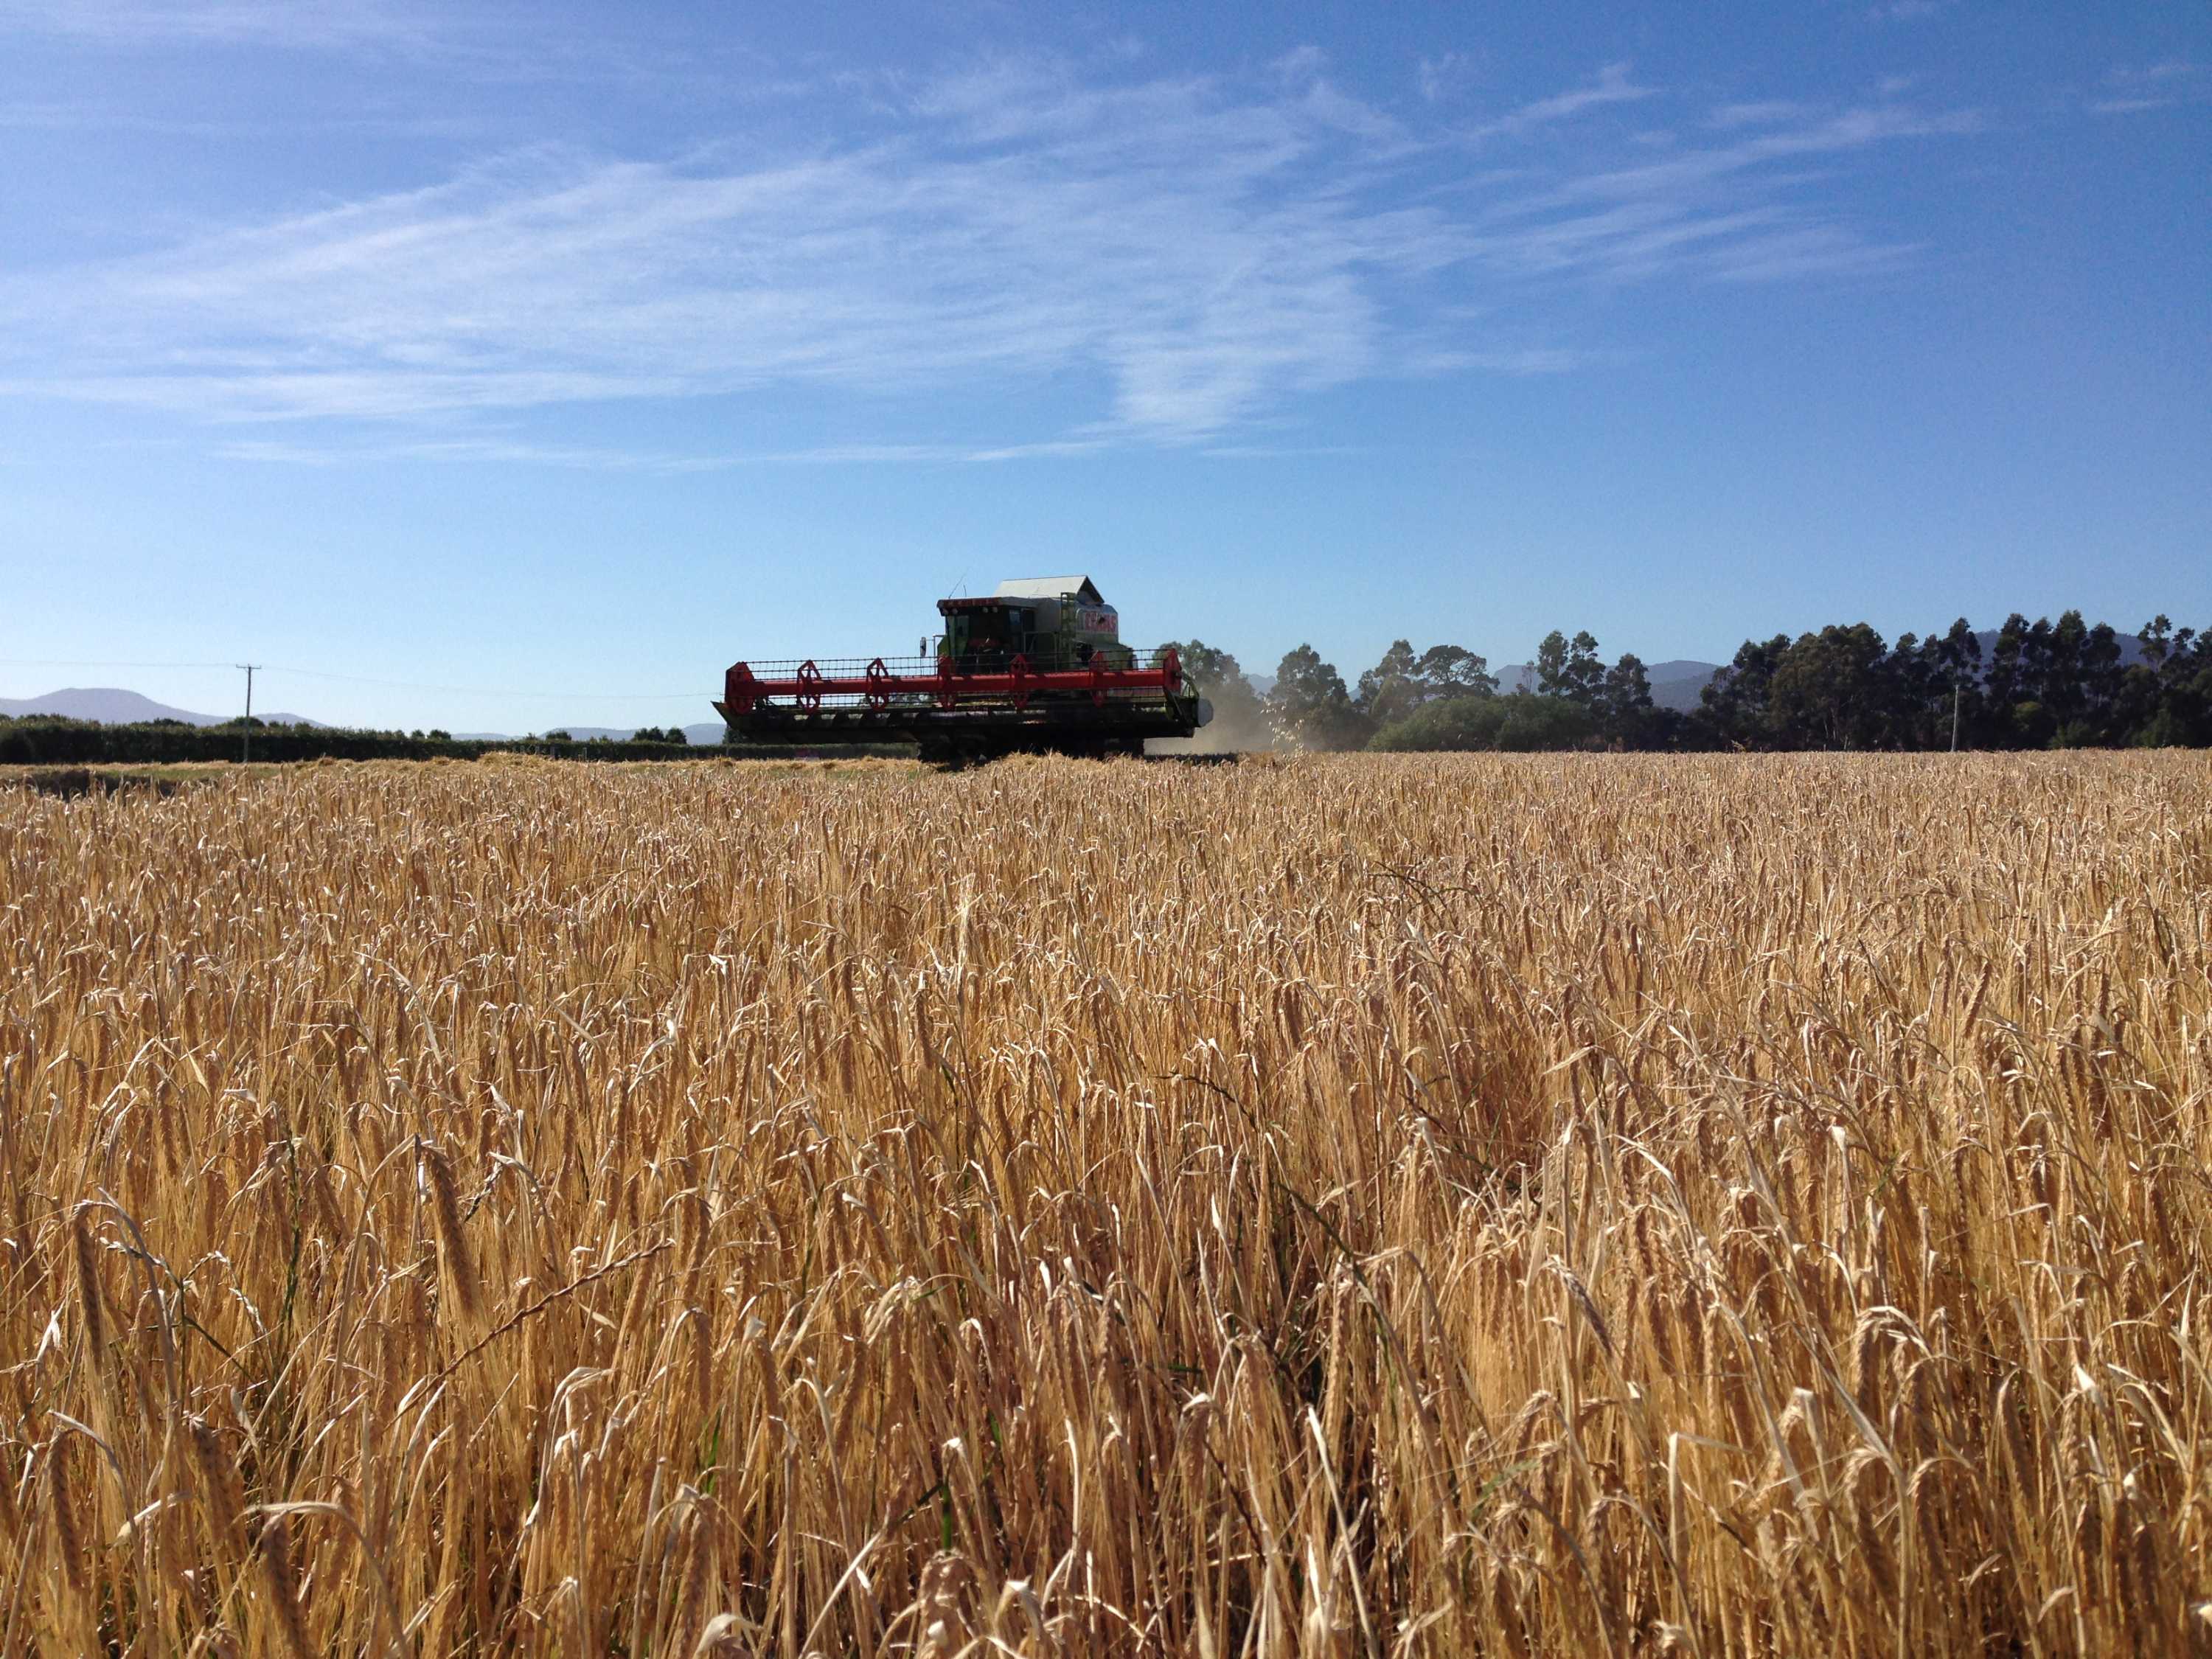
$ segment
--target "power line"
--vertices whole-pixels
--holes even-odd
[[[127,662],[70,659],[0,659],[0,666],[23,667],[118,668],[161,669],[224,669],[234,667],[234,664],[214,662]]]
[[[694,690],[674,693],[604,693],[574,690],[551,691],[445,685],[393,680],[275,665],[269,671],[316,679],[456,695],[501,697],[523,697],[605,701],[690,701],[702,696],[711,699],[716,692]]]
[[[663,702],[713,700],[715,690],[670,693],[606,693],[575,690],[545,690],[446,685],[347,674],[279,665],[255,665],[258,672],[273,672],[319,680],[460,696],[605,702],[612,701]],[[223,670],[244,666],[234,663],[204,662],[139,662],[68,659],[0,659],[0,667],[42,667]]]

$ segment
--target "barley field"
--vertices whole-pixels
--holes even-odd
[[[9,1653],[365,1654],[1972,1655],[2205,1652],[2212,1636],[2212,1378],[2204,1266],[2212,1216],[2212,761],[2149,754],[2023,757],[1318,757],[1212,767],[1022,760],[949,776],[896,766],[325,765],[160,795],[0,793],[0,1640]]]

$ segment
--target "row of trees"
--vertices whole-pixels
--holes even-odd
[[[1484,656],[1455,644],[1437,644],[1418,653],[1408,640],[1398,640],[1353,687],[1310,645],[1301,645],[1280,659],[1273,686],[1263,698],[1232,654],[1196,640],[1176,646],[1187,673],[1215,705],[1214,737],[1231,748],[1274,743],[1309,749],[1553,749],[1603,740],[1643,747],[1652,737],[1656,712],[1644,666],[1631,653],[1608,667],[1597,656],[1597,641],[1585,632],[1569,638],[1555,631],[1540,644],[1534,669],[1534,695],[1504,695]]]
[[[2212,744],[2212,638],[2157,617],[2131,640],[2070,610],[2055,623],[2014,615],[1986,641],[1961,618],[1942,635],[1903,635],[1892,646],[1864,623],[1746,642],[1688,712],[1655,706],[1646,666],[1631,653],[1607,664],[1591,634],[1553,632],[1541,641],[1523,684],[1504,694],[1481,655],[1448,643],[1419,651],[1400,639],[1352,686],[1309,644],[1286,653],[1263,698],[1231,653],[1194,640],[1177,647],[1187,672],[1215,703],[1217,726],[1235,746],[1267,739],[1305,749],[1924,749]]]
[[[1901,635],[1893,647],[1865,623],[1824,628],[1816,634],[1747,641],[1705,693],[1698,719],[1719,741],[1753,748],[1927,749],[1959,747],[1999,748],[2212,744],[2212,639],[2157,617],[2129,641],[2106,623],[2090,625],[2071,610],[2054,623],[2013,615],[1987,643],[1961,619],[1941,635]]]

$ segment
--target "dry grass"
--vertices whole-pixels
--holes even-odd
[[[2212,1407],[2201,1278],[2212,1212],[2212,766],[2169,756],[2057,759],[1313,760],[1212,769],[1018,762],[960,776],[711,767],[331,767],[161,798],[0,793],[0,1626],[16,1650],[302,1654],[897,1652],[1960,1654],[2191,1650],[2211,1635]]]

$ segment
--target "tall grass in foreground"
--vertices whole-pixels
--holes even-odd
[[[2212,1407],[2203,1271],[2212,1212],[2212,765],[2172,755],[2018,759],[1316,759],[1212,769],[1017,762],[963,775],[535,766],[331,767],[172,799],[0,797],[0,1636],[50,1654],[1363,1653],[1977,1654],[2201,1651],[2212,1636]]]

